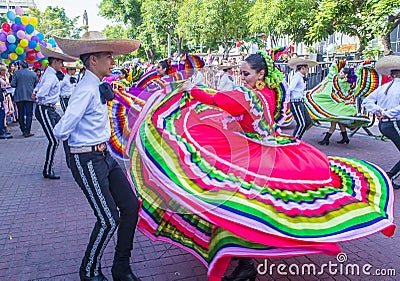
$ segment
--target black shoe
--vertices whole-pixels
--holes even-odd
[[[258,273],[252,261],[248,261],[248,259],[241,259],[240,261],[239,259],[239,264],[234,270],[231,275],[222,277],[222,281],[244,281],[248,280],[251,281],[255,281],[256,277]]]
[[[98,276],[90,277],[85,276],[85,272],[81,266],[79,271],[80,281],[108,281],[108,279],[103,275],[101,271],[100,270],[100,274]]]
[[[56,173],[52,172],[50,174],[46,174],[48,173],[43,172],[43,177],[49,179],[58,179],[56,180],[60,179],[60,176],[55,174]]]
[[[395,183],[392,183],[393,188],[396,189],[400,189],[400,185]]]
[[[13,136],[6,133],[5,133],[1,135],[0,134],[0,139],[9,139],[13,138]]]
[[[331,133],[327,132],[326,131],[324,139],[318,142],[318,144],[323,145],[329,145],[329,140],[332,135]]]
[[[34,134],[32,133],[25,133],[22,135],[26,138],[34,136]]]
[[[114,281],[141,281],[141,279],[134,275],[129,267],[128,266],[128,270],[122,271],[117,270],[117,268],[113,266],[111,269],[112,276]]]
[[[347,134],[346,130],[345,132],[341,132],[342,138],[340,141],[337,141],[338,144],[345,144],[343,143],[349,144],[349,139],[347,135]]]

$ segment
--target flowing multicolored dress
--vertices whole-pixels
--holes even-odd
[[[374,68],[369,63],[358,67],[355,71],[357,77],[357,81],[350,84],[344,79],[339,77],[338,73],[344,66],[344,62],[340,60],[338,64],[334,64],[330,67],[328,76],[319,84],[313,89],[306,93],[305,103],[312,119],[318,121],[339,122],[350,128],[355,128],[368,125],[370,121],[369,117],[358,110],[356,104],[356,99],[366,97],[381,84],[382,76],[378,74]]]
[[[337,243],[360,238],[380,231],[389,236],[394,233],[393,214],[393,189],[387,176],[377,165],[361,160],[327,156],[307,143],[277,133],[277,113],[282,111],[277,100],[284,90],[283,87],[253,91],[240,87],[228,92],[215,91],[205,87],[194,87],[189,93],[174,89],[173,82],[169,87],[152,95],[142,109],[131,132],[127,147],[130,163],[128,176],[141,202],[139,229],[152,239],[172,243],[190,252],[208,267],[208,280],[220,280],[232,257],[283,257],[321,253],[335,255],[341,251]]]

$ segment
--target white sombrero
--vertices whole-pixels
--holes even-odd
[[[51,49],[49,49],[43,46],[41,46],[40,49],[41,52],[44,56],[49,58],[49,57],[53,58],[60,59],[66,62],[74,62],[79,59],[78,58],[70,56],[71,55],[64,54],[62,50],[58,47]]]
[[[103,33],[96,31],[88,31],[82,35],[81,39],[69,39],[65,38],[55,37],[57,43],[68,55],[79,57],[80,55],[101,52],[111,52],[113,56],[131,53],[140,47],[140,41],[136,40],[128,39],[107,39]]]
[[[81,69],[82,67],[82,65],[78,65],[76,62],[76,61],[74,62],[64,62],[64,67],[71,69]]]
[[[385,75],[390,75],[392,70],[400,70],[400,56],[394,55],[389,55],[382,58],[376,62],[375,67],[378,73]]]
[[[298,65],[307,65],[309,67],[313,67],[317,65],[318,63],[315,61],[307,59],[301,58],[293,58],[288,61],[289,68],[296,69]]]
[[[226,69],[230,69],[239,66],[236,64],[234,65],[228,62],[223,62],[223,63],[217,66],[217,68],[222,70]]]

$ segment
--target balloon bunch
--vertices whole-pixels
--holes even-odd
[[[6,64],[19,60],[26,60],[29,64],[33,64],[36,69],[48,65],[48,61],[40,51],[40,46],[46,46],[50,45],[55,47],[55,41],[46,43],[44,40],[44,35],[36,30],[36,27],[38,22],[37,18],[24,15],[21,7],[15,7],[15,12],[10,10],[6,14],[9,21],[1,24],[0,37],[0,56]]]

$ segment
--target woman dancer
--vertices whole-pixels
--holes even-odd
[[[357,99],[366,97],[380,85],[382,78],[368,62],[358,66],[355,71],[351,68],[345,67],[346,63],[343,59],[336,62],[330,67],[328,76],[317,86],[306,93],[305,104],[312,119],[318,121],[325,121],[332,122],[329,130],[325,135],[323,140],[318,143],[322,145],[329,145],[329,140],[335,129],[337,123],[339,123],[342,139],[337,143],[344,144],[349,144],[349,139],[347,135],[346,128],[352,129],[368,125],[370,121],[368,116],[361,113],[357,110],[356,103]]]
[[[373,164],[358,160],[334,157],[330,159],[312,146],[291,137],[279,134],[277,130],[284,91],[282,83],[283,75],[275,69],[271,57],[263,51],[248,57],[241,67],[241,77],[245,85],[228,92],[216,91],[203,86],[186,86],[184,91],[170,87],[173,91],[158,91],[147,101],[131,131],[130,139],[127,145],[130,162],[129,176],[141,201],[139,229],[153,239],[167,241],[187,250],[208,266],[209,280],[220,280],[232,257],[248,258],[253,257],[271,258],[320,253],[335,255],[341,251],[337,243],[363,237],[381,231],[390,236],[394,232],[393,217],[393,192],[386,174]],[[225,276],[225,280],[254,280],[256,275],[251,260],[240,259],[239,267],[230,275]]]

